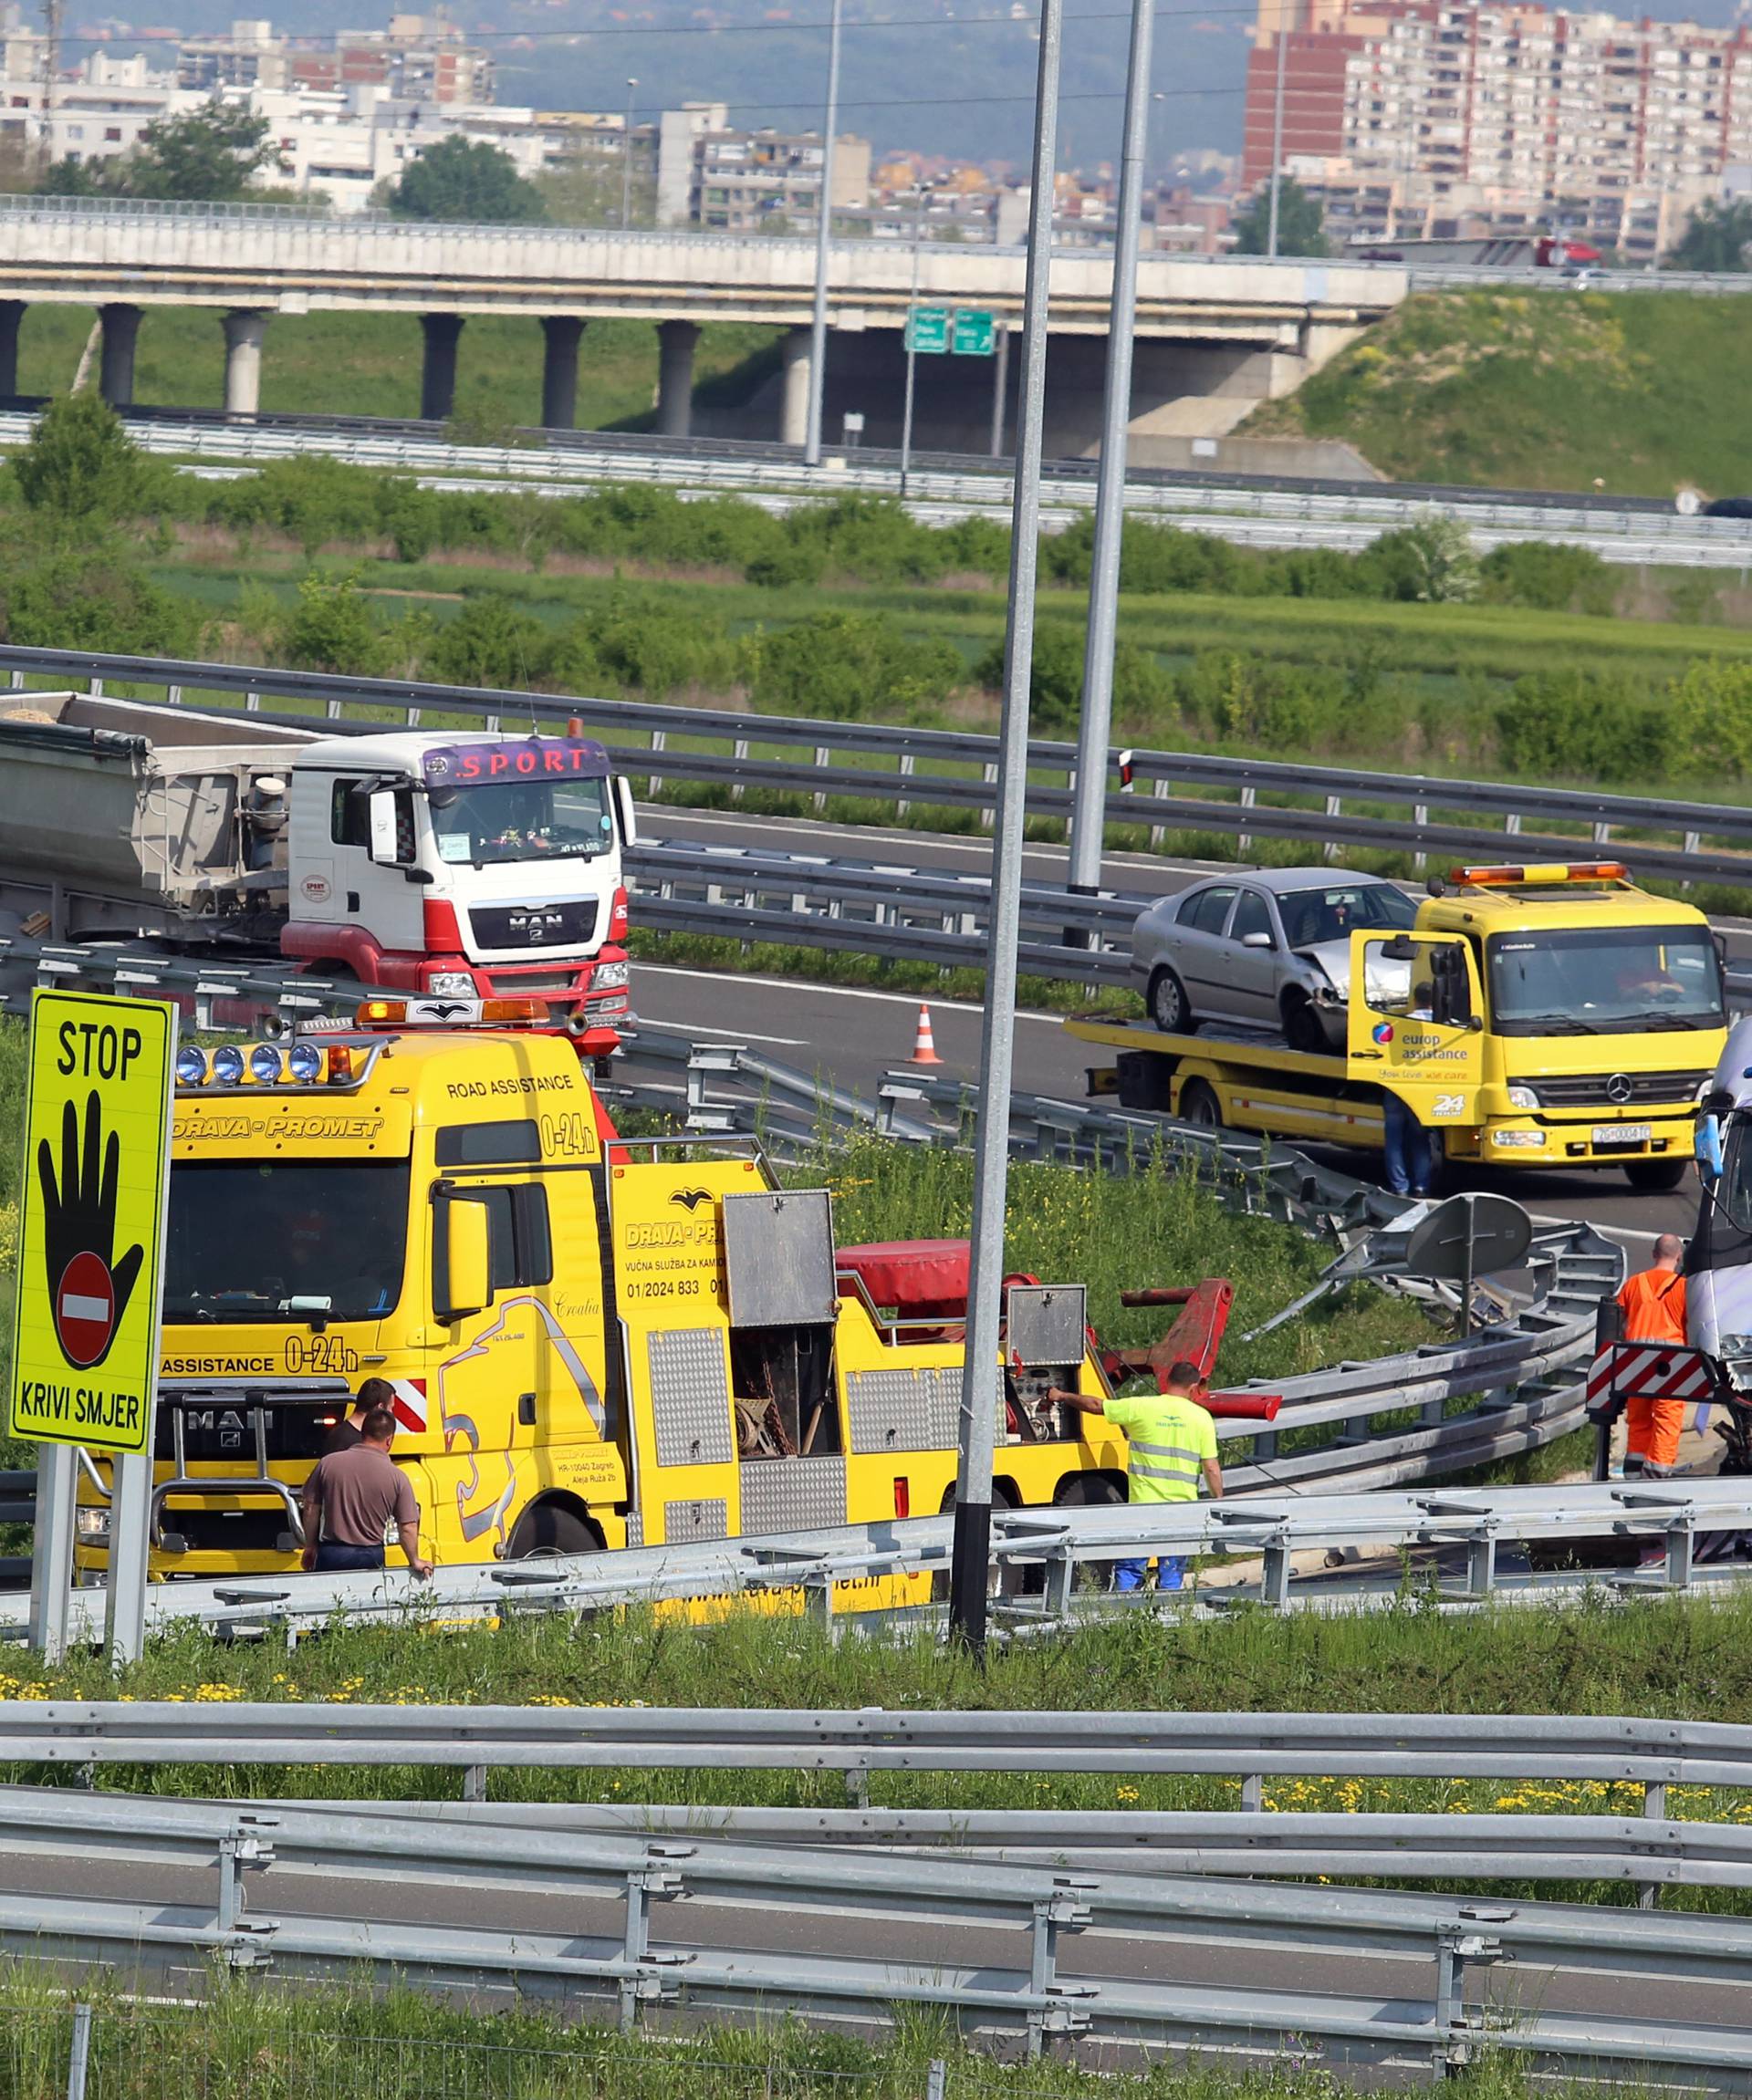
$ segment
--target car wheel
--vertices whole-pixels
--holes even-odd
[[[1682,1186],[1687,1162],[1682,1159],[1652,1159],[1626,1162],[1625,1171],[1632,1187],[1641,1191],[1656,1192],[1668,1191]]]
[[[1288,1046],[1295,1051],[1319,1054],[1327,1052],[1329,1048],[1325,1029],[1318,1012],[1306,995],[1292,993],[1285,997],[1281,1007],[1283,1033]]]
[[[1171,1034],[1194,1033],[1197,1025],[1182,982],[1171,968],[1164,966],[1154,972],[1150,981],[1148,1002],[1151,1016],[1158,1030]]]
[[[1215,1090],[1205,1081],[1195,1079],[1187,1083],[1181,1095],[1178,1114],[1181,1120],[1211,1129],[1219,1129],[1224,1127],[1220,1103]]]

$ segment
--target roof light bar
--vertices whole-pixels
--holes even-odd
[[[1607,860],[1583,863],[1556,863],[1502,866],[1457,867],[1450,870],[1448,879],[1458,885],[1485,888],[1586,882],[1630,881],[1630,873],[1624,864]]]

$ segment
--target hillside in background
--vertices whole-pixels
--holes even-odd
[[[1745,348],[1752,300],[1666,293],[1605,295],[1556,288],[1526,294],[1493,289],[1419,296],[1410,300],[1284,401],[1267,404],[1241,426],[1244,435],[1308,435],[1346,439],[1392,478],[1580,491],[1601,480],[1610,492],[1665,497],[1688,483],[1713,495],[1752,494],[1752,362]]]

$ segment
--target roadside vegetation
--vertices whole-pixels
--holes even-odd
[[[1422,294],[1408,300],[1286,399],[1255,410],[1237,434],[1346,439],[1391,478],[1434,483],[1668,496],[1691,484],[1713,496],[1752,494],[1752,369],[1745,355],[1742,302],[1677,292],[1600,293],[1579,289],[1553,276],[1534,291],[1495,288]]]
[[[381,1995],[332,1981],[306,1991],[215,1974],[199,2004],[125,1999],[110,1989],[81,1984],[78,1997],[94,2003],[91,2084],[111,2100],[184,2100],[187,2094],[273,2095],[273,2100],[319,2100],[368,2091],[374,2100],[428,2100],[434,2094],[497,2100],[922,2100],[933,2062],[944,2064],[948,2100],[1333,2100],[1340,2087],[1318,2044],[1262,2068],[1225,2067],[1215,2062],[1165,2063],[1148,2070],[1080,2069],[1060,2061],[1002,2062],[964,2047],[947,2022],[922,2008],[896,2007],[894,2039],[884,2045],[777,2019],[690,2032],[620,2035],[605,2024],[569,2025],[537,2007],[485,2014],[405,1988]],[[0,1975],[0,2075],[8,2100],[60,2100],[66,2090],[69,1996],[20,1968]],[[1516,2064],[1482,2049],[1476,2061],[1450,2072],[1442,2090],[1461,2100],[1582,2100],[1598,2087],[1528,2081]],[[1636,2085],[1614,2084],[1622,2100],[1642,2100]]]

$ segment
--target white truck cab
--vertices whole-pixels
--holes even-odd
[[[402,733],[318,740],[298,752],[289,780],[288,913],[280,946],[320,974],[350,973],[363,982],[442,996],[527,995],[575,998],[585,1020],[609,1026],[625,1016],[627,899],[621,851],[637,839],[630,783],[613,775],[605,746],[587,737],[458,736]]]

